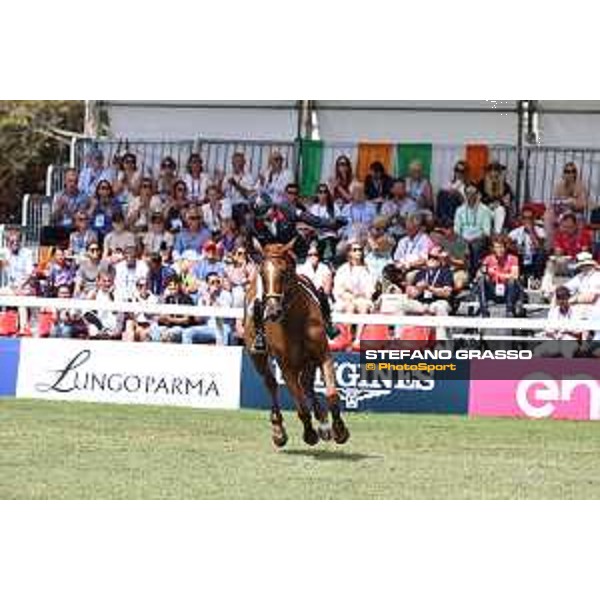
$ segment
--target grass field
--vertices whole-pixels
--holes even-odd
[[[175,408],[4,400],[0,402],[0,499],[93,499],[199,499],[208,498],[338,499],[589,498],[600,498],[600,423],[468,419],[464,417],[354,414],[347,415],[352,437],[347,447],[323,444],[311,449],[301,442],[299,422],[291,415],[287,415],[290,442],[284,451],[273,450],[266,413],[252,411],[220,412]]]

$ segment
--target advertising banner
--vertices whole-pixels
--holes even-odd
[[[128,343],[124,342],[39,339],[27,339],[22,342],[17,384],[17,396],[24,398],[139,404],[186,406],[200,408],[239,409],[241,359],[241,348],[189,345]]]
[[[469,414],[479,416],[518,417],[584,420],[600,420],[600,361],[592,359],[534,359],[530,361],[512,362],[503,365],[503,370],[511,369],[504,373],[502,380],[493,379],[493,369],[497,369],[497,365],[492,361],[473,361],[471,365],[472,378],[469,393]]]
[[[4,339],[0,338],[0,397],[14,397],[16,392],[17,375],[19,362],[20,341],[13,339]]]
[[[370,378],[361,375],[360,353],[338,353],[334,355],[336,380],[342,408],[348,411],[461,414],[467,414],[469,381],[468,364],[463,366],[464,373],[461,380],[443,380],[427,374],[408,373],[396,381],[376,375]],[[242,373],[241,404],[242,408],[252,408],[267,409],[271,408],[271,398],[248,354],[244,353]],[[279,396],[282,408],[290,410],[294,408],[294,403],[278,367],[274,364],[274,372],[279,385]],[[315,388],[318,393],[324,393],[323,379],[318,374]]]

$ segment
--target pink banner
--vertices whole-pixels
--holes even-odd
[[[469,395],[469,414],[478,416],[519,417],[583,420],[600,420],[600,361],[584,359],[535,359],[528,361],[513,361],[475,360],[471,362],[471,377]],[[504,379],[497,379],[499,370],[503,373]]]

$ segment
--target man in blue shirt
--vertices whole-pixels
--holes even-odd
[[[95,148],[88,154],[88,165],[82,169],[79,177],[78,186],[79,190],[87,197],[94,195],[98,183],[103,180],[112,182],[112,172],[104,166],[104,156],[101,150]]]
[[[197,207],[193,206],[185,214],[185,219],[187,226],[176,236],[173,255],[176,261],[187,251],[192,251],[199,254],[205,243],[211,239],[211,232],[205,225],[202,218],[202,214]]]

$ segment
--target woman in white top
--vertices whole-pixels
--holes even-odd
[[[366,314],[372,309],[372,298],[375,288],[373,277],[364,263],[364,251],[362,245],[353,242],[350,246],[347,262],[342,265],[335,274],[333,294],[335,301],[335,310],[339,312]]]
[[[283,155],[278,151],[274,151],[269,158],[269,166],[266,172],[259,176],[260,187],[273,199],[275,203],[283,203],[286,199],[286,188],[289,184],[294,182],[294,178],[293,174],[289,169],[285,168]]]
[[[305,262],[297,267],[297,273],[307,278],[313,283],[317,290],[322,289],[327,297],[331,297],[333,279],[331,271],[328,266],[321,262],[318,248],[312,244],[307,254],[307,258]]]
[[[189,199],[193,202],[200,202],[204,200],[207,189],[211,182],[208,176],[203,171],[203,162],[201,157],[197,152],[190,155],[188,163],[188,173],[182,178],[186,184]]]
[[[228,199],[222,198],[219,188],[215,185],[209,185],[206,194],[206,202],[201,206],[205,223],[214,235],[220,233],[223,228],[223,222],[232,217],[231,205]]]

